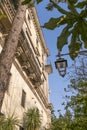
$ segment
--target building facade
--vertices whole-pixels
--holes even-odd
[[[11,74],[10,79],[6,93],[4,98],[1,112],[6,115],[11,114],[13,114],[21,120],[23,119],[23,115],[25,111],[29,108],[38,107],[42,119],[41,120],[42,124],[41,125],[41,129],[45,128],[49,128],[51,121],[51,113],[50,109],[51,105],[49,99],[49,95],[48,78],[48,74],[52,73],[52,68],[50,64],[47,64],[47,56],[49,56],[49,51],[46,46],[46,45],[40,25],[37,15],[36,11],[37,10],[33,7],[26,10],[26,14],[24,22],[21,33],[19,38],[17,50],[15,54],[15,58],[11,68]],[[16,11],[17,5],[13,4],[13,0],[5,0],[2,2],[0,2],[0,15],[4,13],[6,17],[0,19],[0,51],[2,50],[5,39],[7,36],[12,24]],[[18,127],[18,130],[19,130],[23,127],[22,125]]]

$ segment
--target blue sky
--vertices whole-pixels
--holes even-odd
[[[61,112],[64,113],[64,110],[62,105],[61,105],[64,100],[65,100],[64,97],[65,94],[64,89],[69,84],[69,80],[67,80],[66,76],[63,78],[60,76],[59,75],[57,70],[56,70],[54,62],[55,62],[57,58],[56,57],[57,53],[58,55],[58,51],[56,45],[57,37],[61,32],[61,28],[58,28],[54,30],[53,31],[45,29],[41,29],[43,30],[43,34],[48,48],[50,52],[50,56],[48,58],[48,62],[51,62],[53,69],[53,74],[49,75],[49,87],[51,91],[50,96],[50,102],[53,104],[56,116],[58,115],[58,114],[57,110],[60,109],[61,109]],[[39,19],[41,25],[42,25],[50,19],[48,18],[55,17],[59,17],[60,15],[56,9],[52,11],[47,11],[45,8],[49,0],[42,0],[45,2],[43,2],[38,5],[37,6],[37,12]],[[70,66],[72,62],[70,58],[68,57],[70,56],[65,56],[64,58],[68,60],[68,66]],[[68,46],[64,47],[62,53],[68,53],[68,51],[67,47]],[[66,5],[62,4],[62,7],[65,8],[65,6]]]

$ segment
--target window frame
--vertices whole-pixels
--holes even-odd
[[[22,92],[21,101],[21,105],[24,109],[25,107],[26,95],[26,93],[22,88]]]

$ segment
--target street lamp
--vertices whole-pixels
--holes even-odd
[[[68,61],[63,58],[61,58],[61,56],[68,55],[71,53],[60,54],[60,53],[59,51],[57,57],[58,57],[60,58],[55,61],[55,66],[57,70],[58,68],[58,71],[60,75],[60,76],[64,77],[66,74],[66,67],[68,66],[67,62]],[[79,51],[78,54],[87,56],[87,50],[82,50],[84,51]]]
[[[63,78],[66,74],[66,70],[67,64],[67,60],[65,60],[65,59],[60,57],[59,60],[58,58],[56,62],[55,60],[55,64],[56,70],[57,68],[59,73]]]

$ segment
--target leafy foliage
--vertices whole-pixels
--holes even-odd
[[[71,78],[70,83],[69,87],[68,85],[69,90],[73,91],[72,92],[72,94],[73,95],[69,96],[69,99],[65,108],[68,109],[66,108],[70,108],[72,110],[73,114],[73,118],[72,122],[67,126],[70,128],[72,129],[70,130],[84,130],[82,129],[86,130],[87,128],[87,124],[86,126],[87,122],[87,72],[85,70],[87,69],[87,65],[85,60],[86,59],[82,57],[82,60],[80,57],[80,64],[79,66],[75,66],[76,77],[75,75],[74,78]],[[73,93],[74,91],[74,95]]]
[[[25,0],[21,3],[24,5],[28,4],[29,6],[33,6],[35,2],[34,0]],[[36,0],[37,5],[38,4],[44,0]]]
[[[65,107],[65,115],[61,114],[61,109],[59,112],[59,116],[57,119],[56,117],[52,118],[51,130],[87,130],[87,57],[83,58],[84,57],[79,57],[78,60],[78,64],[76,64],[73,68],[75,71],[72,72],[70,79],[70,83],[66,89],[64,89],[66,93],[67,92],[65,97],[66,103],[65,101],[62,105],[66,106]]]
[[[31,108],[26,111],[28,112],[25,112],[25,115],[24,122],[26,130],[37,130],[37,128],[40,128],[41,122],[41,118],[38,108]]]
[[[7,17],[6,16],[5,14],[1,14],[0,16],[0,20]]]
[[[19,126],[20,123],[17,117],[14,117],[13,115],[6,117],[4,115],[0,115],[0,130],[12,130],[16,129],[16,126]]]
[[[70,34],[70,32],[68,30],[69,26],[67,25],[63,30],[61,34],[58,38],[57,41],[57,47],[59,48],[60,45],[60,51],[64,45],[67,44],[67,39]]]
[[[64,46],[65,45],[67,44],[69,48],[70,56],[73,60],[77,57],[78,53],[80,50],[82,46],[82,43],[84,43],[84,47],[87,48],[87,2],[86,0],[81,2],[78,0],[67,0],[67,10],[63,9],[60,5],[59,7],[59,2],[62,2],[62,0],[60,0],[57,2],[54,0],[50,0],[50,5],[49,3],[47,7],[45,7],[49,10],[53,10],[53,8],[56,8],[58,12],[60,12],[62,15],[61,16],[57,18],[53,18],[53,17],[46,23],[45,23],[43,27],[49,29],[53,30],[54,29],[61,26],[65,26],[64,27],[61,34],[58,36],[57,41],[57,47],[60,52]],[[68,40],[70,37],[70,42],[68,42]],[[78,10],[79,8],[79,12]]]
[[[68,109],[64,115],[60,114],[58,118],[56,117],[55,116],[52,120],[52,122],[50,130],[67,130],[68,126],[68,124],[70,124],[72,120],[72,118],[71,114],[69,110]]]
[[[87,6],[87,1],[86,0],[81,2],[80,2],[76,4],[77,9],[78,8],[82,8],[81,9]]]
[[[22,3],[22,5],[24,5],[28,4],[29,6],[33,6],[34,2],[35,1],[29,0],[24,0]]]

